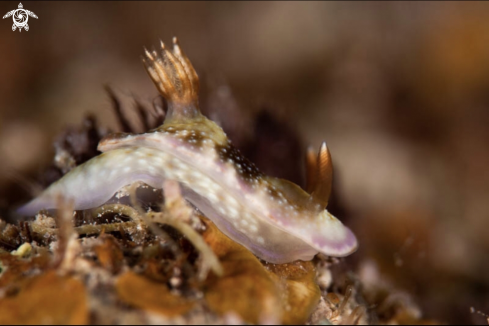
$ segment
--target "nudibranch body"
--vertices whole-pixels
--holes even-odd
[[[310,152],[308,157],[310,194],[293,183],[265,175],[233,146],[221,128],[201,114],[198,105],[198,77],[190,62],[174,39],[173,51],[167,50],[163,44],[161,54],[146,51],[145,65],[150,76],[169,105],[164,124],[158,128],[143,134],[117,134],[108,136],[99,143],[99,150],[104,153],[77,167],[51,186],[40,196],[18,210],[24,214],[35,214],[38,210],[56,208],[56,195],[60,194],[74,199],[76,209],[89,209],[102,205],[124,186],[137,182],[142,182],[160,189],[165,179],[177,180],[181,185],[184,197],[215,223],[227,236],[245,246],[263,260],[274,263],[283,263],[298,260],[311,260],[318,252],[337,257],[347,256],[357,249],[357,242],[353,233],[325,209],[331,188],[331,159],[327,148],[324,143],[317,158]]]

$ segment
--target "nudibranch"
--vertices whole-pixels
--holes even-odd
[[[146,50],[143,61],[149,75],[168,105],[165,121],[160,127],[141,134],[112,134],[101,140],[98,147],[102,154],[75,168],[29,203],[19,209],[20,214],[31,215],[42,209],[55,209],[58,193],[73,200],[77,211],[101,206],[123,187],[136,182],[142,182],[160,189],[165,179],[176,180],[181,186],[184,197],[210,219],[230,238],[246,247],[261,259],[273,263],[283,263],[299,260],[309,261],[318,253],[336,257],[345,257],[357,249],[357,241],[353,233],[326,210],[331,188],[332,167],[331,156],[324,142],[317,156],[310,150],[308,154],[308,192],[288,181],[264,175],[254,164],[241,155],[218,125],[201,114],[198,101],[199,79],[191,63],[174,37],[172,49],[168,49],[162,42],[160,52]]]

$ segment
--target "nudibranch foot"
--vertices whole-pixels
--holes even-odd
[[[41,209],[55,209],[55,197],[60,193],[75,200],[75,209],[89,209],[103,204],[124,186],[137,182],[143,182],[155,188],[161,188],[163,180],[175,180],[182,186],[184,197],[215,223],[227,236],[246,247],[260,258],[273,263],[284,263],[296,260],[310,260],[319,252],[330,256],[345,257],[357,249],[357,240],[351,231],[325,209],[331,192],[332,170],[331,154],[324,142],[315,160],[312,151],[308,155],[308,192],[289,181],[266,176],[234,147],[218,125],[201,114],[198,105],[198,77],[190,62],[174,38],[173,50],[169,50],[162,42],[161,53],[146,51],[145,65],[150,76],[158,89],[168,103],[168,111],[162,126],[142,134],[127,133],[111,135],[100,141],[98,148],[103,154],[74,169],[47,189],[43,194],[19,210],[22,214],[32,214]]]

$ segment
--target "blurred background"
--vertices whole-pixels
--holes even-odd
[[[140,62],[143,47],[157,46],[160,39],[169,43],[176,34],[202,80],[202,105],[207,114],[227,128],[239,145],[249,138],[255,139],[255,146],[247,151],[259,165],[275,161],[276,171],[268,164],[267,172],[296,181],[302,174],[300,157],[308,144],[317,148],[324,139],[331,150],[335,169],[334,196],[331,211],[352,228],[359,237],[361,249],[351,258],[359,269],[365,263],[375,263],[385,277],[412,294],[426,317],[440,322],[486,324],[489,305],[489,3],[453,2],[181,2],[71,2],[23,2],[24,8],[34,12],[39,18],[29,18],[30,31],[12,32],[12,17],[0,21],[0,208],[14,207],[31,196],[24,185],[36,182],[36,177],[53,161],[53,140],[68,127],[78,128],[89,113],[95,116],[99,126],[113,130],[119,129],[104,85],[109,84],[123,97],[134,97],[150,102],[158,95]],[[0,2],[1,15],[17,8],[19,2]],[[285,133],[287,141],[273,141],[276,133]],[[294,172],[280,171],[282,165],[294,167]]]

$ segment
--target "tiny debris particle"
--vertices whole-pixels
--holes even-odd
[[[24,243],[16,250],[11,253],[12,255],[24,258],[24,257],[28,257],[31,253],[32,251],[32,247],[30,243]]]
[[[182,279],[178,277],[172,277],[170,280],[170,284],[175,288],[179,287],[182,283]]]

